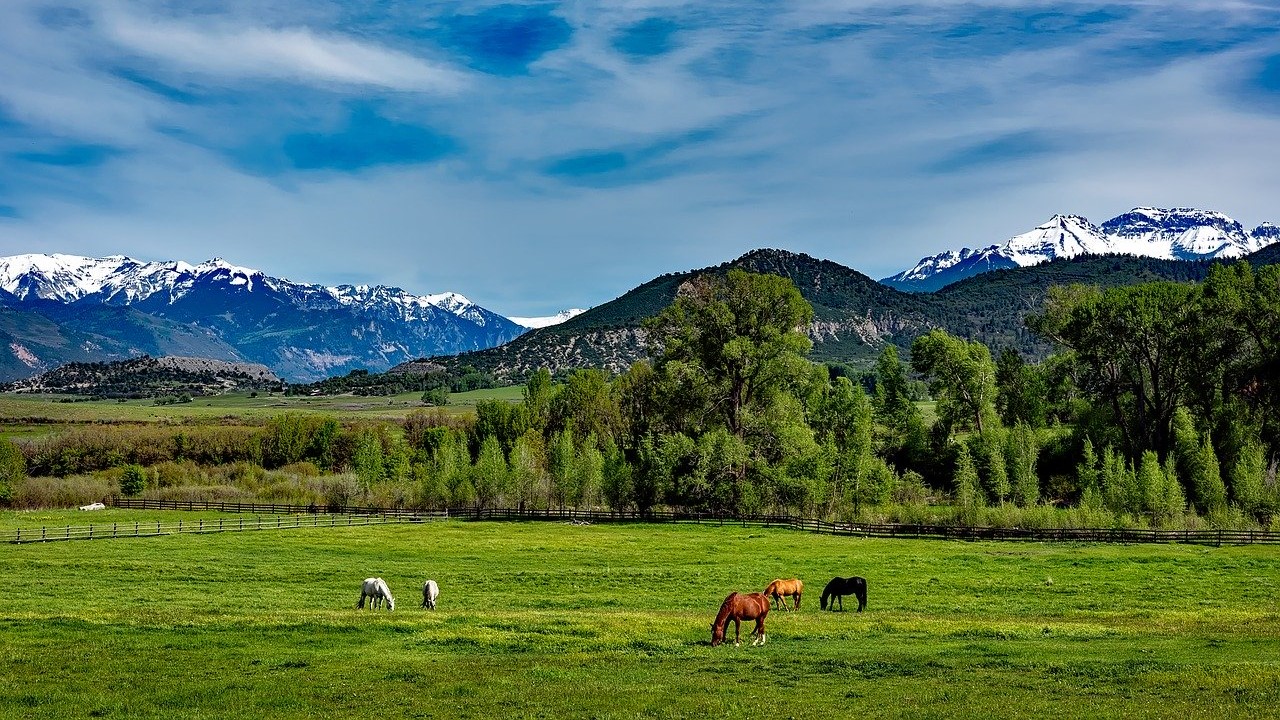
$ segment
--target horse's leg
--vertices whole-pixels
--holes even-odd
[[[735,625],[735,647],[740,647],[740,620],[734,617],[733,621]]]

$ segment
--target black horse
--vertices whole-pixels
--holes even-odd
[[[835,577],[825,586],[820,599],[820,608],[826,610],[830,601],[830,609],[834,612],[837,601],[839,602],[841,611],[843,611],[843,596],[850,594],[855,595],[859,601],[858,612],[862,612],[866,608],[867,596],[867,588],[866,579],[855,576],[848,578]]]

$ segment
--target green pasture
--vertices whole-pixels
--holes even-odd
[[[412,411],[428,409],[421,402],[422,392],[416,392],[380,397],[341,395],[318,397],[270,395],[264,392],[253,398],[246,392],[195,398],[192,402],[168,405],[156,405],[153,400],[109,400],[61,402],[66,396],[0,393],[0,421],[4,426],[4,431],[13,435],[39,434],[46,423],[91,422],[159,422],[234,418],[240,420],[264,419],[287,412],[318,413],[353,419],[402,419]],[[473,411],[478,400],[497,399],[515,402],[522,398],[523,387],[513,386],[450,394],[446,412],[456,413]]]
[[[829,718],[840,717],[1273,717],[1280,700],[1280,621],[1276,548],[1258,547],[1059,545],[865,540],[736,527],[452,522],[331,529],[305,529],[5,546],[0,552],[0,582],[8,589],[0,620],[0,717],[690,717]],[[771,612],[765,647],[709,647],[709,623],[729,590],[761,590],[773,577],[805,579],[807,590],[800,613]],[[868,612],[823,613],[817,609],[821,587],[832,575],[868,577]],[[362,577],[385,577],[399,601],[394,613],[354,610]],[[431,577],[442,587],[438,611],[419,610],[421,583]],[[161,517],[155,513],[113,511],[118,522]],[[10,513],[2,523],[26,526],[32,515]]]

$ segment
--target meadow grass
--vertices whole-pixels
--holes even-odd
[[[85,422],[157,422],[235,418],[241,421],[262,420],[285,413],[321,414],[350,419],[402,419],[415,410],[428,409],[421,401],[421,391],[380,397],[349,395],[319,396],[315,397],[260,393],[255,398],[243,392],[194,398],[192,402],[157,406],[153,400],[132,400],[121,402],[110,400],[61,402],[69,396],[0,393],[0,422],[5,433],[17,437],[61,429],[46,423]],[[473,412],[478,401],[493,399],[514,402],[521,400],[523,389],[520,385],[449,394],[449,404],[442,408],[446,413],[457,414]],[[43,422],[32,423],[33,418]]]
[[[1265,547],[1137,546],[975,543],[837,538],[777,529],[701,526],[450,523],[271,531],[7,546],[0,553],[0,578],[10,598],[0,616],[0,716],[9,717],[723,717],[1266,717],[1280,704],[1277,550]],[[709,623],[729,590],[758,591],[776,576],[804,578],[807,587],[801,612],[771,612],[765,647],[709,647]],[[826,579],[854,574],[869,578],[868,612],[822,613],[816,605]],[[385,577],[399,601],[394,613],[353,610],[364,576]],[[420,587],[428,577],[440,584],[439,611],[419,610]],[[161,517],[156,513],[118,511],[120,521]]]

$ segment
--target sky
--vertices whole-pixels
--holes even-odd
[[[1130,3],[918,0],[519,2],[402,2],[395,0],[81,0],[70,3],[5,0],[0,3],[0,255],[51,252],[197,262],[215,257],[300,282],[387,284],[420,294],[456,291],[501,314],[533,316],[600,304],[660,274],[719,264],[756,248],[781,248],[832,260],[880,279],[944,249],[998,243],[1064,212],[1101,222],[1138,205],[1225,211],[1248,228],[1280,218],[1280,0],[1165,0]]]

